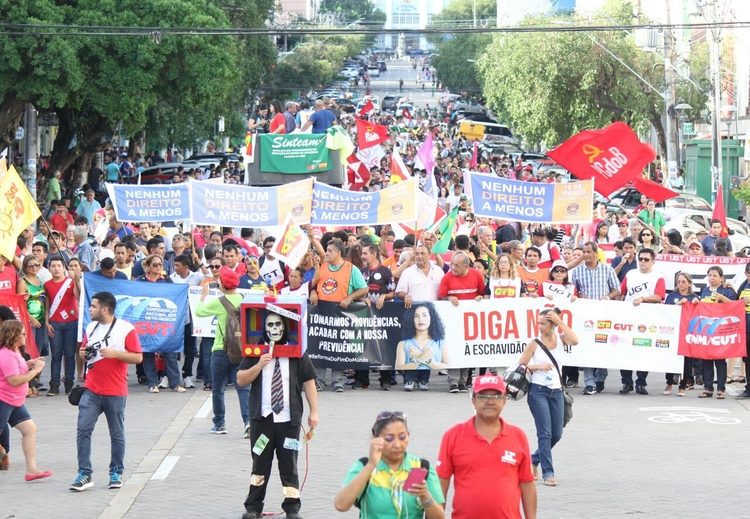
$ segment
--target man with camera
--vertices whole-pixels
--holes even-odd
[[[124,469],[125,443],[124,420],[126,400],[128,392],[127,383],[128,364],[142,363],[142,352],[140,342],[133,325],[115,317],[116,300],[114,295],[106,291],[94,294],[89,308],[91,321],[87,327],[79,354],[87,360],[87,374],[83,393],[78,404],[77,445],[79,472],[77,478],[70,486],[70,490],[80,492],[92,487],[91,442],[94,429],[100,414],[105,413],[110,433],[111,445],[110,478],[108,488],[115,489],[123,486],[122,477]]]

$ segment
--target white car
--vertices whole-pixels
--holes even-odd
[[[668,209],[661,211],[667,221],[665,228],[666,232],[672,229],[678,230],[684,236],[687,231],[695,233],[700,230],[709,230],[712,217],[712,213],[708,212],[688,209]],[[727,218],[727,224],[730,234],[729,239],[732,245],[732,250],[736,252],[742,251],[750,255],[750,237],[747,233],[748,229],[744,223],[734,219]]]
[[[404,109],[406,109],[413,118],[415,113],[415,107],[411,104],[399,104],[396,109],[395,112],[395,117],[402,117]]]

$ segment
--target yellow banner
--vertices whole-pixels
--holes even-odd
[[[480,124],[474,123],[470,121],[462,121],[459,125],[459,135],[464,137],[470,140],[482,140],[484,136],[484,126]]]
[[[16,239],[26,227],[35,222],[41,214],[35,202],[14,167],[11,164],[0,186],[0,221],[0,253],[11,261],[15,255],[16,245]]]

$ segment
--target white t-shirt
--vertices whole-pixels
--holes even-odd
[[[531,373],[531,383],[536,384],[553,389],[561,389],[562,386],[560,377],[549,355],[540,347],[536,342],[536,348],[529,363],[531,365],[553,364],[553,369],[546,371],[539,370]],[[562,370],[562,356],[564,352],[564,345],[561,336],[557,335],[557,345],[555,349],[549,350],[551,355],[556,359],[558,365]]]

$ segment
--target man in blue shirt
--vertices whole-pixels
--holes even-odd
[[[117,270],[114,259],[106,257],[101,260],[100,265],[100,270],[94,271],[86,274],[89,274],[104,277],[110,279],[115,279],[128,280],[128,277],[124,273]]]
[[[326,130],[335,124],[336,120],[335,116],[331,111],[324,108],[324,104],[322,100],[317,100],[315,103],[314,112],[310,117],[310,118],[300,130],[304,133],[306,129],[312,125],[312,134],[324,134]]]
[[[720,220],[716,219],[711,220],[710,234],[704,238],[701,242],[704,252],[706,256],[714,255],[715,251],[715,241],[721,237],[722,229],[722,224]],[[734,256],[731,241],[727,238],[727,250],[730,256]]]
[[[638,262],[636,252],[636,244],[632,237],[627,237],[622,240],[622,248],[623,252],[622,256],[616,256],[612,261],[611,266],[614,270],[620,282],[624,280],[628,271],[638,269]]]

